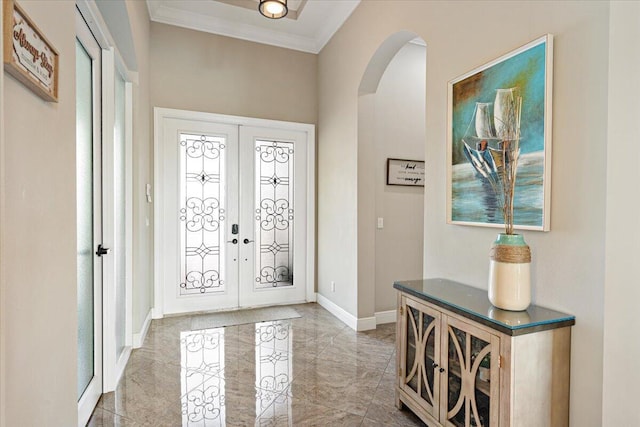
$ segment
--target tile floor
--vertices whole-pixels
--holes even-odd
[[[88,426],[203,426],[403,426],[424,425],[408,410],[399,411],[394,407],[395,361],[395,324],[380,325],[373,331],[356,333],[316,303],[291,306],[303,317],[292,319],[195,331],[191,331],[193,316],[173,317],[153,321],[143,347],[133,351],[123,377],[116,391],[102,396]]]

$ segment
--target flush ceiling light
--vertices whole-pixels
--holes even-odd
[[[288,12],[287,4],[287,0],[260,0],[259,9],[260,13],[264,16],[271,19],[278,19],[282,18],[286,16]]]

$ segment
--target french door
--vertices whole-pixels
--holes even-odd
[[[161,194],[156,228],[161,261],[159,278],[163,314],[216,310],[307,301],[308,167],[309,132],[304,131],[207,120],[195,120],[187,118],[164,117],[156,120],[157,155],[156,194]]]
[[[102,358],[102,291],[103,269],[102,260],[96,248],[102,241],[102,194],[101,153],[102,149],[101,128],[101,50],[79,12],[76,12],[77,35],[76,44],[76,112],[77,236],[77,293],[78,315],[78,380],[77,389],[79,425],[85,426],[102,393],[103,385]]]

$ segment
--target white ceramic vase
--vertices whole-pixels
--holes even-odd
[[[523,236],[517,234],[509,235],[501,233],[493,244],[491,254],[488,287],[489,300],[496,307],[504,310],[517,311],[526,310],[531,301],[530,266],[531,261],[530,250],[524,241]]]

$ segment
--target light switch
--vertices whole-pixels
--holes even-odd
[[[384,221],[383,217],[378,217],[377,220],[377,228],[379,229],[383,229],[384,227]]]

